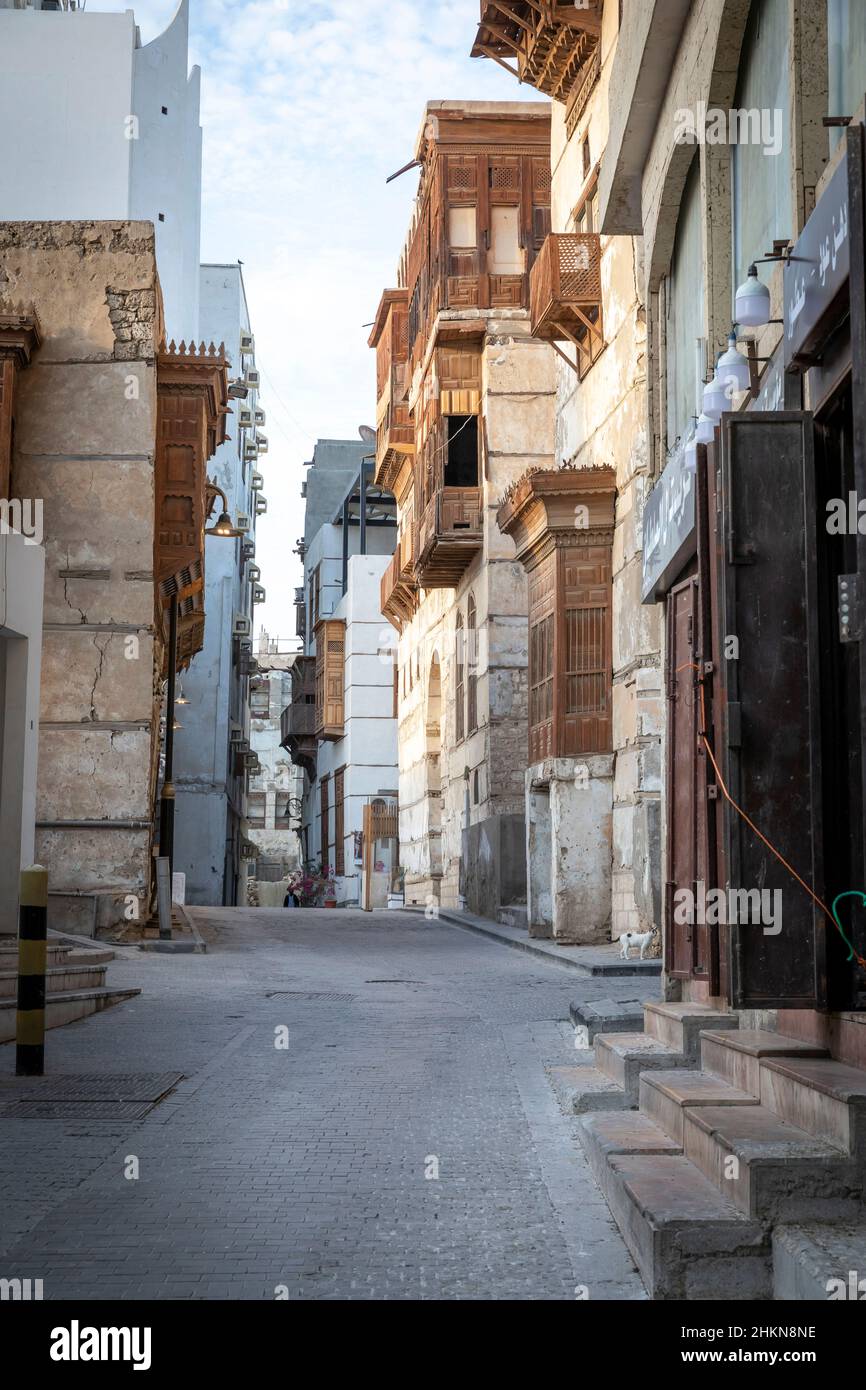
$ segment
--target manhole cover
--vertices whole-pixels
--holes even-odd
[[[72,1120],[123,1121],[139,1119],[148,1113],[152,1107],[151,1102],[128,1102],[104,1101],[98,1102],[52,1101],[26,1101],[0,1105],[0,1119]]]
[[[173,1071],[162,1073],[117,1074],[74,1074],[15,1080],[7,1078],[0,1081],[0,1102],[13,1101],[29,1105],[35,1102],[147,1102],[152,1104],[161,1099],[183,1079],[183,1073]]]
[[[345,1002],[352,1001],[355,996],[350,993],[326,992],[310,992],[290,990],[277,990],[266,992],[266,997],[271,998],[278,996],[286,996],[305,1001],[324,1001]]]

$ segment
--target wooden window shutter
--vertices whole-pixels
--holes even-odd
[[[549,555],[529,574],[529,761],[531,765],[554,755],[553,725],[554,693],[554,644],[556,593],[555,574],[556,555]]]
[[[455,639],[455,737],[457,742],[462,741],[465,735],[464,679],[465,675],[465,640],[462,614],[458,613],[456,622]]]
[[[556,696],[558,707],[558,733],[556,755],[561,756],[611,752],[612,748],[612,582],[611,548],[606,542],[560,552],[562,600],[559,613]]]
[[[323,870],[329,865],[328,853],[329,849],[329,779],[327,774],[321,779],[320,790],[320,834],[321,844],[320,857]]]
[[[335,740],[343,737],[344,731],[345,641],[345,619],[324,619],[318,624],[315,631],[316,643],[316,738]]]
[[[334,859],[334,867],[336,876],[345,874],[344,835],[344,768],[335,770],[334,779],[334,838],[335,842]]]

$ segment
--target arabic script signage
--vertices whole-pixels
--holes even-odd
[[[836,302],[847,289],[850,264],[848,193],[848,165],[846,156],[841,161],[808,220],[783,271],[785,364],[803,367],[811,365],[830,328],[834,326]]]
[[[646,503],[643,516],[642,603],[657,602],[665,593],[696,549],[695,508],[695,474],[685,467],[684,453],[679,452],[667,464]]]

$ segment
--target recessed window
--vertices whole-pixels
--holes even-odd
[[[447,433],[447,455],[444,473],[444,484],[448,487],[478,487],[478,420],[476,415],[450,415],[445,417]]]
[[[164,213],[159,213],[158,216],[158,220],[163,223],[164,223],[166,219]]]
[[[164,116],[168,114],[168,107],[166,106],[162,106],[161,108],[161,112]]]

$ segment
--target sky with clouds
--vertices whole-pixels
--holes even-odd
[[[271,635],[294,636],[293,586],[301,582],[299,561],[291,552],[302,529],[301,482],[317,436],[356,438],[358,424],[375,422],[374,355],[365,342],[382,288],[392,284],[417,182],[415,170],[385,187],[385,178],[411,159],[426,99],[538,100],[535,89],[522,87],[494,63],[468,57],[480,9],[475,0],[191,0],[190,61],[202,67],[203,185],[202,260],[243,262],[270,446],[263,468],[269,513],[259,522],[257,552],[269,598],[259,614]],[[145,43],[166,27],[177,7],[177,0],[139,0],[132,6]],[[86,10],[121,11],[124,0],[87,0]]]

